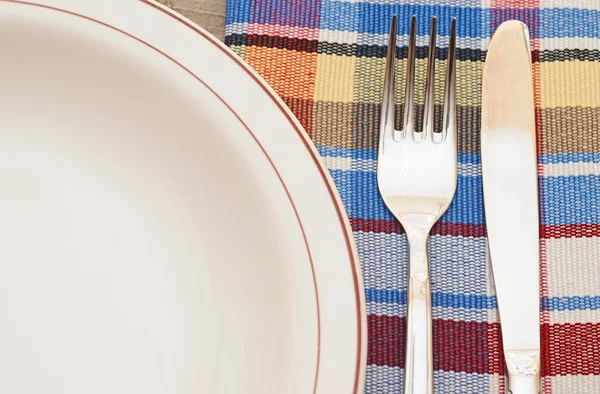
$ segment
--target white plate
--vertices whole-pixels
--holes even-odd
[[[30,2],[0,0],[0,347],[0,393],[59,394],[336,393],[362,392],[366,345],[364,302],[358,263],[345,213],[328,175],[303,130],[275,94],[229,50],[197,26],[157,4],[144,0],[34,0]]]

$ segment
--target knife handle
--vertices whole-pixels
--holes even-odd
[[[509,387],[510,394],[540,394],[540,354],[539,350],[513,350],[506,352],[505,359],[508,371]]]
[[[432,314],[431,297],[427,251],[427,243],[428,233],[420,231],[411,232],[407,231],[409,239],[409,282],[408,289],[407,322],[405,365],[404,394],[433,394],[433,368],[432,345]]]

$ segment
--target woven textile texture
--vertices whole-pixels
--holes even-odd
[[[500,330],[490,266],[487,260],[479,149],[482,70],[491,35],[500,23],[508,19],[522,19],[530,28],[534,65],[539,162],[541,257],[543,393],[600,393],[600,81],[600,0],[228,0],[226,43],[264,77],[290,107],[316,144],[337,186],[350,218],[362,264],[367,303],[369,336],[366,393],[400,393],[402,384],[407,275],[407,242],[403,231],[383,204],[376,185],[376,145],[387,36],[392,13],[399,14],[399,43],[397,71],[398,120],[402,112],[402,95],[407,54],[408,24],[413,13],[418,16],[417,99],[422,105],[429,21],[434,14],[439,19],[436,99],[438,115],[440,110],[450,19],[458,19],[457,88],[459,135],[459,182],[454,202],[433,231],[429,244],[433,297],[435,386],[437,393],[496,393],[505,391],[504,369],[501,354]]]

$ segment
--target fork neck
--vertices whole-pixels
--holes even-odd
[[[421,213],[400,213],[396,215],[405,230],[405,231],[410,242],[418,242],[422,239],[427,238],[430,231],[438,216],[434,213],[428,214],[420,212]]]
[[[427,241],[431,225],[427,227],[405,227],[409,245],[409,276],[414,279],[418,280],[420,282],[427,280],[429,277],[429,268],[427,252]]]

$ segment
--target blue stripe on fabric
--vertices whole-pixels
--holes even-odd
[[[317,150],[321,156],[337,157],[350,158],[356,159],[357,158],[365,159],[376,160],[378,156],[377,151],[373,150],[353,149],[336,147],[320,146],[316,146]]]
[[[315,29],[319,28],[320,20],[320,1],[268,0],[246,0],[249,4],[243,4],[245,8],[240,13],[240,7],[236,2],[235,7],[235,11],[227,14],[227,23],[245,23],[274,24]]]
[[[226,7],[226,13],[225,17],[226,21],[226,26],[234,23],[244,23],[248,22],[249,17],[250,13],[250,9],[252,0],[227,0]]]
[[[541,223],[546,225],[589,224],[600,222],[600,209],[594,204],[588,203],[596,200],[600,192],[600,176],[596,175],[551,177],[541,179],[541,187],[545,203],[542,207],[541,216]],[[358,218],[380,220],[393,220],[393,217],[384,204],[377,189],[376,173],[369,172],[330,170],[333,179],[337,186],[350,218]],[[440,220],[443,222],[470,224],[484,224],[483,197],[481,178],[470,176],[459,176],[456,194],[453,201],[448,210]]]
[[[437,307],[475,309],[497,309],[497,298],[494,296],[467,294],[442,293],[432,292],[432,306]],[[600,310],[600,296],[576,296],[572,297],[553,297],[541,299],[541,310],[551,312],[585,310]],[[367,302],[403,305],[407,303],[407,292],[403,290],[373,289],[366,288],[365,291]]]
[[[331,175],[337,187],[348,214],[352,218],[358,218],[380,220],[395,220],[383,202],[378,191],[376,173],[372,172],[345,171],[339,170],[330,170]],[[470,176],[459,176],[455,197],[447,212],[441,218],[442,222],[473,224],[483,224],[483,196],[481,178]]]
[[[600,11],[596,10],[586,9],[553,8],[553,9],[540,9],[539,34],[541,38],[586,37],[593,38],[600,38],[600,30],[599,25],[600,15]]]
[[[574,152],[572,153],[544,154],[538,155],[538,161],[542,164],[577,163],[581,162],[588,163],[600,163],[600,153],[588,152]],[[336,147],[320,146],[315,146],[321,156],[338,157],[357,159],[356,158],[373,160],[377,160],[377,151],[373,150],[356,149]],[[463,164],[481,164],[481,158],[479,154],[468,154],[458,153],[458,161]]]
[[[600,163],[600,153],[586,152],[576,152],[572,153],[568,153],[550,154],[539,155],[539,161],[543,164],[573,163],[583,162],[588,163]]]
[[[310,17],[317,10],[299,10],[294,1],[260,0],[258,4],[250,0],[228,0],[226,11],[226,24],[251,22],[265,24],[290,24],[296,26],[365,33],[387,34],[392,13],[399,14],[400,21],[409,21],[413,14],[419,17],[418,35],[428,35],[429,24],[421,21],[427,21],[434,15],[438,17],[438,30],[443,36],[448,29],[452,16],[465,23],[457,23],[457,33],[459,37],[490,37],[491,33],[480,28],[491,21],[493,10],[468,7],[427,5],[353,3],[327,0],[322,2],[320,12],[321,18]],[[531,33],[543,38],[582,37],[600,38],[600,30],[598,26],[600,15],[599,10],[563,8],[559,9],[539,9],[539,29],[532,29]],[[408,23],[406,22],[398,27],[401,34],[408,33]],[[251,12],[251,6],[263,11],[261,12]]]
[[[359,30],[359,20],[360,16],[358,3],[338,2],[340,1],[323,0],[321,7],[321,21],[320,28],[323,29],[343,31],[354,32]]]
[[[600,296],[575,296],[573,297],[551,297],[542,299],[542,309],[549,311],[564,311],[587,310],[600,310]]]
[[[432,306],[437,307],[463,308],[468,309],[493,309],[497,308],[496,296],[465,294],[442,293],[432,292]],[[406,304],[407,300],[407,292],[403,290],[371,289],[365,289],[366,298],[366,302],[384,303],[391,304]]]
[[[544,154],[538,155],[538,159],[541,164],[576,163],[580,162],[591,163],[600,163],[600,153],[588,152],[574,152],[572,153]],[[373,160],[377,160],[377,151],[373,150],[355,149],[337,147],[319,146],[315,146],[321,156],[368,159]],[[463,164],[481,164],[481,159],[479,154],[468,154],[458,153],[458,161]]]
[[[323,1],[323,7],[321,28],[324,29],[376,34],[388,34],[392,14],[397,14],[400,22],[399,29],[399,34],[408,34],[410,17],[416,15],[419,21],[417,31],[419,35],[429,35],[429,20],[435,15],[438,19],[438,34],[448,35],[450,27],[450,22],[453,17],[457,17],[457,35],[461,37],[480,37],[482,33],[480,20],[483,11],[479,8],[434,5],[394,4],[374,4],[361,2],[355,3],[332,1]],[[339,17],[344,15],[359,15],[361,19]]]
[[[544,204],[541,207],[541,223],[548,225],[581,224],[591,224],[600,222],[600,208],[596,203],[600,194],[600,176],[596,175],[582,175],[580,176],[550,177],[541,179],[541,189],[543,193]]]
[[[320,146],[316,146],[317,150],[321,156],[335,157],[339,157],[357,159],[377,160],[378,156],[377,151],[373,150],[355,149],[335,147]],[[464,154],[458,153],[458,161],[463,164],[480,164],[481,162],[479,154]]]

